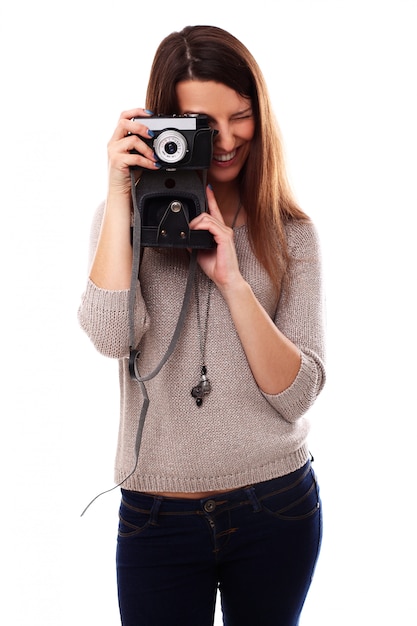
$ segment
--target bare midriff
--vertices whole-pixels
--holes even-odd
[[[206,498],[211,497],[232,491],[234,491],[230,489],[225,490],[214,491],[200,492],[146,492],[148,495],[159,496],[167,498],[184,499],[202,499]]]

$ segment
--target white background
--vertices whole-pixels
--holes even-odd
[[[114,560],[119,493],[115,490],[99,499],[82,519],[79,514],[94,495],[111,486],[118,417],[117,364],[98,355],[79,328],[75,313],[86,281],[88,236],[92,214],[106,190],[106,145],[122,110],[143,105],[150,64],[158,42],[167,34],[188,24],[211,23],[232,31],[251,49],[264,71],[284,137],[291,179],[297,198],[319,227],[323,247],[328,319],[328,385],[311,413],[313,428],[310,444],[321,484],[325,522],[323,547],[301,626],[392,624],[411,624],[415,618],[415,482],[412,475],[415,450],[415,311],[416,113],[416,2],[404,0],[258,0],[252,3],[218,1],[185,3],[120,0],[56,2],[2,1],[0,17],[1,74],[0,121],[1,159],[1,422],[1,566],[3,578],[0,622],[9,626],[114,626],[118,624]]]

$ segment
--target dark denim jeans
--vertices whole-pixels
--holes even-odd
[[[156,497],[140,493],[122,490],[117,556],[117,571],[120,609],[123,626],[213,626],[216,595],[219,586],[225,626],[296,626],[308,591],[320,548],[322,529],[321,509],[318,485],[311,466],[308,462],[304,467],[286,476],[202,500],[194,500]]]

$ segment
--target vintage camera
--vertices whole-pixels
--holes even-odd
[[[208,125],[207,116],[202,114],[189,114],[166,116],[161,115],[132,119],[146,125],[155,135],[148,139],[140,138],[152,147],[163,169],[205,169],[210,166],[212,155],[212,145],[214,136],[217,132]]]
[[[216,131],[208,127],[207,116],[200,114],[189,115],[155,116],[133,119],[146,125],[155,135],[148,139],[140,138],[152,147],[161,166],[158,171],[143,169],[139,181],[133,189],[141,221],[141,246],[192,248],[206,249],[215,247],[212,235],[207,231],[192,231],[189,227],[189,223],[194,217],[207,210],[207,202],[205,190],[206,180],[205,170],[209,168],[212,160],[213,142]]]

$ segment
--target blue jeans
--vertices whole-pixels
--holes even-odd
[[[117,571],[120,612],[123,626],[213,626],[217,591],[219,587],[225,626],[296,626],[309,588],[321,545],[322,523],[319,490],[310,461],[304,467],[286,476],[200,500],[157,497],[122,489],[117,552]]]

